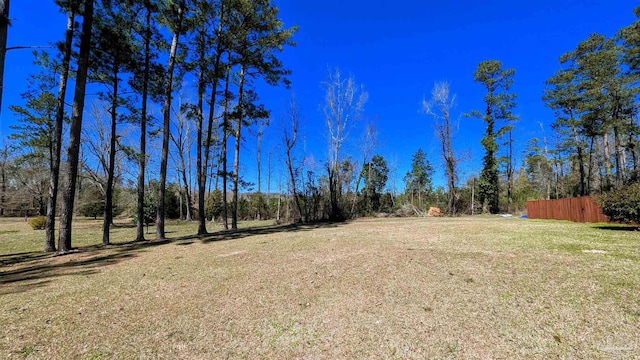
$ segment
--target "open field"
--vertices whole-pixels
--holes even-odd
[[[42,246],[43,233],[30,230],[24,222],[0,218],[0,358],[56,359],[61,358],[93,359],[166,358],[193,359],[329,359],[348,358],[421,359],[425,358],[530,359],[569,358],[592,359],[640,359],[640,232],[597,227],[593,225],[494,217],[458,218],[364,219],[348,223],[273,227],[266,223],[251,223],[242,231],[198,238],[184,235],[195,232],[196,223],[168,224],[171,241],[109,246],[89,246],[100,242],[99,221],[79,221],[73,246],[87,246],[77,253],[57,258],[37,252]],[[112,231],[116,242],[133,238],[135,229],[125,226]]]

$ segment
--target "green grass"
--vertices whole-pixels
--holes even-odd
[[[122,226],[111,229],[114,246],[101,247],[100,221],[81,219],[74,230],[74,243],[79,252],[57,258],[40,252],[44,233],[30,229],[24,221],[0,218],[0,358],[66,358],[89,359],[134,358],[327,358],[393,358],[410,359],[435,358],[587,358],[591,359],[640,358],[640,232],[595,225],[494,217],[454,218],[365,219],[342,224],[323,224],[304,226],[274,226],[268,222],[244,223],[242,231],[195,237],[196,223],[168,223],[167,231],[172,240],[131,243],[136,228]]]

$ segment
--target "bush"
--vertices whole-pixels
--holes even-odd
[[[38,216],[29,220],[29,225],[35,230],[44,230],[46,226],[46,217],[42,216]]]
[[[603,213],[609,217],[611,221],[627,223],[640,223],[640,181],[629,185],[618,187],[596,198],[598,203],[602,209]]]

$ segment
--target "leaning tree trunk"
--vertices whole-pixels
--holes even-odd
[[[80,46],[72,113],[69,142],[67,153],[68,169],[67,167],[61,206],[60,226],[58,244],[58,253],[63,254],[71,250],[72,224],[75,190],[79,164],[79,155],[83,113],[88,67],[88,63],[91,46],[91,35],[92,29],[94,0],[86,0],[84,8],[82,31],[80,38]]]
[[[49,197],[47,206],[45,244],[45,252],[56,252],[55,237],[55,221],[59,181],[60,164],[63,126],[64,120],[64,109],[71,54],[72,49],[73,29],[75,14],[71,9],[68,15],[64,46],[62,50],[63,54],[63,60],[62,60],[56,108],[56,117],[54,125],[53,153],[51,158],[50,171]]]
[[[181,30],[183,14],[184,12],[185,2],[183,1],[179,5],[176,31],[173,36],[168,63],[167,71],[164,86],[163,125],[163,132],[162,153],[160,170],[159,189],[159,194],[156,221],[156,237],[159,239],[165,239],[165,207],[166,183],[170,130],[170,116],[172,88],[173,75],[179,38]]]

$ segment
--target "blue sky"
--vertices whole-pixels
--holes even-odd
[[[286,25],[298,25],[297,47],[286,50],[281,57],[292,72],[293,89],[302,107],[307,152],[321,162],[326,156],[326,143],[324,121],[320,108],[324,98],[321,82],[326,78],[329,69],[339,67],[343,73],[353,75],[358,83],[363,84],[370,96],[364,110],[367,118],[376,119],[380,145],[376,152],[397,163],[398,187],[409,166],[411,155],[420,147],[426,150],[437,169],[441,163],[430,119],[421,112],[421,99],[429,94],[435,81],[449,81],[459,101],[453,115],[460,125],[454,143],[462,159],[463,177],[480,170],[482,149],[479,143],[485,128],[481,120],[462,118],[460,114],[483,108],[483,88],[472,80],[478,62],[490,59],[501,60],[505,66],[516,70],[513,91],[518,94],[516,114],[520,116],[516,133],[516,155],[520,156],[529,138],[542,136],[538,121],[547,125],[547,136],[552,137],[548,125],[554,120],[552,112],[545,108],[541,100],[543,83],[558,67],[558,57],[595,32],[610,35],[634,21],[633,10],[639,3],[629,0],[544,0],[532,2],[510,1],[339,1],[335,0],[317,1],[277,0]],[[7,45],[42,45],[62,38],[66,20],[50,0],[22,0],[12,2],[11,15],[13,21]],[[30,50],[15,50],[8,53],[5,76],[5,86],[0,133],[7,134],[14,117],[6,107],[22,102],[18,94],[24,90],[24,80],[32,70]],[[287,90],[261,87],[261,98],[272,111],[274,120],[279,118],[288,99]],[[253,140],[244,145],[245,172],[253,174]],[[277,148],[280,137],[278,125],[266,133],[265,148]],[[364,120],[351,132],[350,149],[355,150],[365,124]],[[435,182],[442,185],[442,172],[437,170]]]

